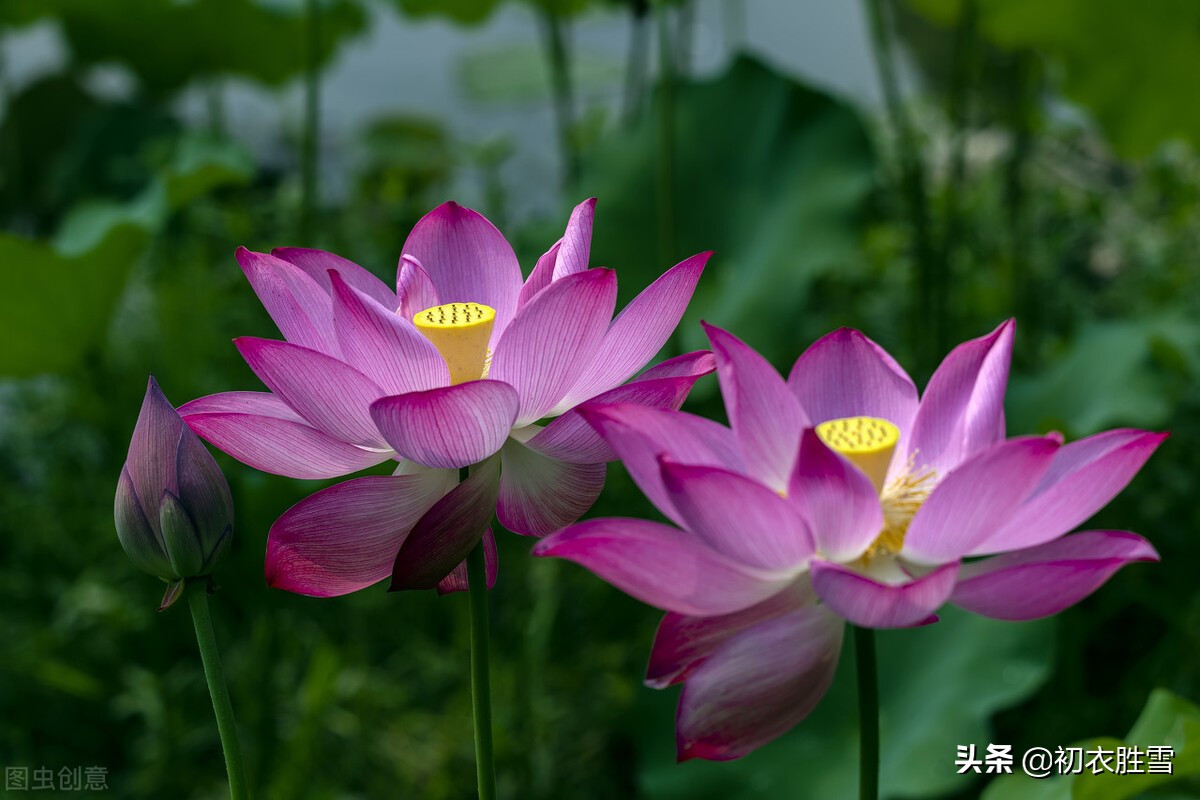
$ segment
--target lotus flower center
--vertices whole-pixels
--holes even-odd
[[[486,377],[490,364],[491,352],[488,346],[495,320],[495,310],[489,306],[477,303],[462,303],[456,302],[435,306],[419,312],[413,317],[413,323],[422,334],[433,343],[447,364],[452,385],[480,379]]]
[[[886,420],[870,417],[853,417],[827,421],[817,426],[816,432],[826,445],[841,454],[868,476],[879,493],[884,519],[883,527],[861,558],[864,564],[876,556],[900,554],[909,523],[937,483],[936,474],[932,469],[917,469],[914,452],[906,465],[889,483],[886,479],[900,434],[897,427]]]
[[[816,433],[827,446],[843,455],[871,479],[877,491],[882,493],[884,484],[895,448],[899,440],[899,428],[886,420],[872,417],[860,416],[826,421],[816,426]]]

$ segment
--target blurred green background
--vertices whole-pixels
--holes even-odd
[[[702,347],[701,318],[729,327],[785,369],[813,339],[839,324],[860,327],[895,354],[921,385],[950,346],[1016,315],[1018,333],[1008,408],[1009,434],[1057,429],[1074,438],[1116,425],[1167,428],[1173,435],[1125,493],[1088,526],[1137,529],[1161,550],[1162,564],[1130,566],[1090,599],[1052,620],[1012,625],[949,612],[938,626],[881,635],[883,790],[888,798],[1200,798],[1200,615],[1198,507],[1200,380],[1200,6],[1190,0],[682,0],[661,5],[643,0],[1,0],[0,26],[0,766],[105,766],[111,797],[220,798],[225,787],[221,756],[189,620],[181,608],[155,613],[162,587],[133,568],[114,536],[111,498],[149,372],[176,404],[214,391],[259,388],[229,339],[275,333],[232,258],[234,247],[319,246],[355,260],[390,282],[405,234],[423,212],[450,197],[480,210],[504,230],[528,269],[560,233],[573,203],[599,196],[592,263],[616,267],[626,301],[672,263],[703,249],[717,250],[672,350]],[[387,594],[381,586],[338,600],[316,600],[265,589],[262,550],[271,521],[318,485],[263,475],[219,455],[237,502],[236,536],[212,606],[256,795],[267,798],[468,798],[474,794],[465,595]],[[499,783],[503,798],[848,798],[855,792],[855,708],[849,667],[812,717],[785,738],[734,764],[673,763],[673,692],[640,686],[657,614],[573,566],[529,558],[530,541],[501,534],[501,578],[491,597]],[[1043,782],[955,774],[955,745],[1059,746],[1102,737],[1176,747],[1175,776]],[[653,515],[619,465],[592,515]],[[688,408],[720,417],[714,379],[699,383]]]

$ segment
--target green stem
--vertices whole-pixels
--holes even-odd
[[[1014,137],[1011,153],[1005,168],[1004,201],[1008,217],[1010,248],[1010,284],[1011,300],[1014,311],[1021,319],[1024,348],[1027,353],[1040,337],[1041,321],[1039,296],[1033,271],[1029,268],[1031,259],[1028,205],[1030,197],[1026,183],[1026,166],[1033,149],[1034,105],[1036,101],[1036,77],[1033,58],[1028,52],[1018,51],[1009,70],[1009,121]]]
[[[902,186],[913,232],[916,276],[912,313],[912,340],[921,373],[928,374],[945,346],[944,316],[945,310],[939,307],[941,300],[949,292],[936,284],[946,279],[933,242],[923,164],[913,128],[904,107],[900,92],[892,40],[882,0],[865,0],[874,55],[887,111],[896,134]]]
[[[673,60],[669,21],[666,3],[658,0],[655,10],[657,19],[659,42],[659,102],[658,195],[659,205],[658,216],[660,263],[665,264],[673,263],[675,246],[674,193],[674,129],[675,125]]]
[[[478,791],[479,800],[494,800],[496,796],[496,784],[493,746],[489,667],[489,632],[487,574],[483,540],[469,554],[467,561],[471,646],[471,680]],[[460,472],[460,482],[465,479],[469,468],[462,468]]]
[[[680,74],[686,76],[691,69],[696,10],[695,0],[682,0],[678,7],[676,25],[675,50],[675,70]]]
[[[8,146],[0,149],[0,172],[5,180],[0,181],[0,193],[8,193],[14,198],[20,198],[22,191],[22,172],[21,143],[18,132],[18,126],[11,123],[8,127]],[[12,105],[16,92],[10,81],[9,76],[4,72],[5,54],[0,49],[0,111],[6,120],[13,112]],[[5,33],[5,28],[0,25],[0,37]]]
[[[305,8],[306,32],[304,94],[304,124],[302,136],[301,165],[301,199],[300,236],[302,242],[315,243],[314,231],[318,170],[318,153],[320,110],[319,50],[321,37],[320,24],[320,9],[317,0],[307,0]]]
[[[554,768],[552,757],[553,749],[547,730],[548,710],[553,708],[553,697],[548,694],[545,675],[551,636],[561,600],[561,592],[557,589],[559,564],[554,559],[543,559],[532,565],[530,572],[530,608],[525,635],[525,651],[526,671],[522,683],[528,690],[527,701],[530,784],[530,797],[551,797]]]
[[[226,119],[224,99],[221,84],[218,79],[214,78],[205,89],[209,133],[215,137],[224,137],[226,133]]]
[[[636,0],[630,7],[630,39],[627,57],[623,104],[623,122],[630,126],[642,108],[646,83],[649,28],[649,0]]]
[[[570,187],[578,177],[580,165],[574,134],[575,101],[564,25],[557,1],[542,6],[541,17],[549,60],[554,99],[555,116],[561,156],[563,164],[563,187]]]
[[[746,38],[746,11],[745,0],[725,0],[723,17],[724,21],[723,28],[726,46],[730,53],[737,55],[744,47]]]
[[[952,131],[952,149],[949,176],[945,189],[943,233],[939,255],[946,275],[951,275],[964,231],[962,207],[962,198],[966,180],[966,147],[969,130],[971,87],[976,85],[978,28],[978,0],[961,0],[953,50],[951,78],[947,101],[947,115]],[[955,305],[947,295],[949,280],[939,284],[943,296],[939,297],[938,304],[948,318]],[[955,329],[954,321],[947,319],[947,328]]]
[[[870,629],[855,627],[856,670],[857,674],[860,736],[860,800],[878,800],[879,759],[879,705],[874,632]]]
[[[231,800],[242,800],[250,797],[233,711],[208,608],[208,588],[205,581],[196,581],[186,590],[209,691],[211,697],[227,769]]]

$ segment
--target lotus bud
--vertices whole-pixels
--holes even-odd
[[[114,511],[117,535],[128,556],[141,569],[166,581],[169,585],[160,610],[177,600],[187,579],[211,574],[227,550],[232,534],[233,506],[229,486],[214,459],[197,436],[187,426],[151,377],[116,489]]]

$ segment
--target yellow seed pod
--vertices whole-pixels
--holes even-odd
[[[495,310],[487,305],[475,303],[456,303],[438,305],[419,312],[412,318],[416,328],[435,345],[448,366],[451,385],[479,379],[485,376],[490,356],[488,346],[495,320]]]
[[[899,429],[892,423],[880,418],[861,416],[830,420],[819,424],[816,428],[816,433],[830,448],[842,454],[870,478],[878,491],[882,490],[895,448],[899,440]]]

